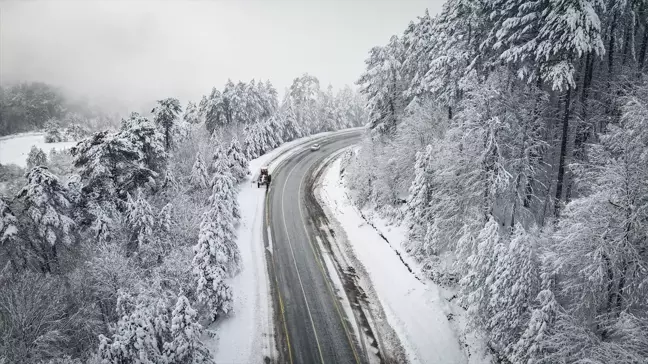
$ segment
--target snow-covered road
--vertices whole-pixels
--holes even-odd
[[[263,240],[264,205],[266,192],[266,188],[257,188],[256,177],[261,167],[267,165],[272,173],[278,164],[319,140],[334,134],[327,132],[289,142],[249,163],[250,176],[240,187],[238,198],[242,216],[238,230],[237,242],[240,250],[243,268],[240,273],[230,281],[234,295],[233,310],[231,315],[212,324],[210,328],[215,336],[204,338],[206,345],[212,353],[217,363],[262,363],[267,357],[275,361],[278,356],[275,341],[275,326],[273,322],[273,309],[265,255],[267,251]]]

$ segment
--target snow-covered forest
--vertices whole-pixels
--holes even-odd
[[[188,102],[184,108],[176,98],[159,99],[148,118],[135,112],[121,120],[119,127],[95,132],[68,150],[48,155],[36,148],[29,155],[27,171],[13,165],[19,171],[0,201],[0,363],[211,363],[214,359],[200,339],[207,333],[205,326],[232,313],[232,288],[229,280],[241,270],[240,254],[236,239],[240,211],[237,202],[238,185],[249,178],[248,162],[287,141],[315,133],[366,124],[363,97],[347,86],[335,94],[332,88],[321,89],[317,78],[307,75],[296,78],[281,102],[271,82],[228,83],[221,89],[215,88],[198,102]]]
[[[400,34],[371,50],[358,84],[367,98],[371,127],[347,170],[347,181],[357,205],[376,208],[383,214],[408,223],[408,249],[435,282],[459,290],[458,299],[471,318],[473,326],[484,334],[489,347],[501,363],[644,363],[648,357],[648,159],[648,68],[646,59],[648,42],[648,2],[644,0],[540,0],[448,0],[438,15],[421,14]]]

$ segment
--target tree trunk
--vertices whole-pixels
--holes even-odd
[[[166,151],[169,151],[170,149],[170,131],[171,127],[169,126],[165,128],[165,143]]]
[[[565,166],[567,151],[567,147],[569,127],[571,92],[572,92],[571,87],[569,87],[565,99],[565,106],[564,110],[562,134],[560,153],[559,159],[557,180],[554,210],[554,215],[559,217],[560,207],[560,203],[562,196],[565,173]]]
[[[644,29],[644,34],[640,50],[639,51],[638,69],[640,76],[643,69],[646,57],[647,50],[648,46],[648,23],[647,23]]]
[[[542,82],[539,76],[536,82],[537,94],[535,98],[534,106],[533,111],[533,120],[532,133],[536,138],[537,134],[537,129],[536,125],[540,116],[539,106],[542,89]],[[527,177],[525,189],[525,197],[523,202],[523,206],[528,209],[530,206],[533,195],[533,187],[532,185],[533,179],[528,176]],[[539,161],[542,161],[542,156],[534,147],[530,153],[531,159],[539,158]]]
[[[614,47],[616,40],[615,35],[616,29],[617,17],[616,12],[613,16],[612,22],[610,30],[610,35],[608,47],[608,77],[610,78],[612,77],[614,57]]]
[[[584,65],[583,82],[580,101],[581,109],[581,123],[577,126],[577,130],[574,142],[573,156],[576,161],[583,161],[585,158],[585,145],[589,137],[591,125],[589,124],[587,116],[587,103],[592,74],[593,62],[593,57],[591,52],[588,52]],[[571,199],[573,184],[573,179],[568,184],[566,189],[565,198],[567,204]]]
[[[628,21],[626,21],[625,29],[624,34],[624,41],[623,48],[622,65],[624,65],[625,66],[627,62],[627,58],[630,51],[630,45],[631,33],[630,29],[632,24],[628,24]],[[630,22],[634,23],[634,18],[630,18]]]

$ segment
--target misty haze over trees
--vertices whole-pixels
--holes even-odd
[[[242,218],[237,199],[240,185],[250,178],[248,163],[286,142],[323,132],[367,125],[361,144],[345,155],[345,181],[355,204],[407,226],[407,252],[423,267],[428,279],[458,293],[451,299],[465,309],[472,329],[483,336],[497,363],[598,363],[645,364],[648,359],[648,8],[647,0],[447,0],[437,16],[424,11],[403,30],[369,51],[364,72],[357,79],[358,89],[325,87],[309,73],[298,76],[281,96],[269,80],[230,81],[206,91],[202,99],[181,102],[172,95],[161,95],[148,113],[113,114],[65,96],[56,86],[38,82],[3,85],[0,89],[0,137],[27,132],[44,132],[47,142],[76,141],[72,149],[50,152],[32,147],[24,167],[0,164],[0,363],[214,363],[214,358],[201,339],[214,334],[207,326],[234,313],[232,281],[243,268],[236,235]]]
[[[647,227],[648,85],[646,58],[648,39],[648,1],[602,1],[448,0],[439,15],[422,14],[399,35],[371,50],[364,73],[358,82],[369,103],[371,129],[348,170],[356,203],[362,206],[375,206],[388,216],[405,217],[409,225],[409,252],[425,265],[428,275],[439,284],[460,288],[459,302],[467,309],[474,326],[486,334],[489,347],[503,363],[644,363],[648,357],[648,246]]]
[[[36,147],[30,152],[24,177],[15,176],[16,189],[7,189],[0,201],[0,362],[57,363],[105,362],[110,363],[213,363],[213,358],[200,340],[208,323],[231,313],[233,296],[229,280],[241,270],[241,259],[236,240],[236,229],[241,216],[237,203],[238,185],[248,177],[248,162],[287,141],[312,134],[366,124],[363,98],[348,86],[335,94],[331,87],[322,90],[316,77],[305,75],[296,78],[281,102],[271,82],[229,82],[220,90],[215,88],[198,102],[189,102],[184,109],[174,97],[158,101],[148,118],[134,112],[115,127],[101,121],[95,127],[89,114],[79,123],[89,131],[107,127],[80,140],[70,151],[52,152],[49,157]],[[45,135],[55,137],[71,117],[73,106],[51,86],[37,83],[12,86],[3,91],[2,132],[7,134],[50,127]]]
[[[69,127],[97,130],[112,125],[118,125],[118,118],[113,114],[108,114],[98,108],[80,100],[74,100],[68,97],[57,87],[41,82],[26,82],[8,86],[0,86],[0,136],[30,131]],[[51,140],[54,142],[62,140]]]

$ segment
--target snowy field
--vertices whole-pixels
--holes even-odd
[[[205,343],[214,356],[216,363],[262,363],[266,357],[273,359],[277,357],[274,332],[272,302],[266,263],[263,236],[263,223],[266,188],[257,188],[256,178],[261,167],[267,165],[271,174],[282,161],[313,143],[334,133],[326,132],[292,141],[250,162],[250,176],[240,187],[238,198],[242,216],[238,230],[238,244],[241,253],[242,267],[241,273],[230,281],[234,295],[233,314],[213,324],[210,328],[216,335],[205,339]]]
[[[21,167],[26,167],[26,162],[30,149],[35,146],[41,149],[48,155],[51,149],[59,150],[70,148],[76,144],[75,142],[45,143],[45,137],[44,133],[37,132],[35,133],[30,133],[11,135],[0,138],[0,164],[15,164]]]
[[[447,298],[449,294],[419,274],[419,267],[400,249],[406,235],[402,226],[389,226],[379,218],[372,217],[370,225],[359,210],[351,203],[340,177],[340,161],[339,157],[324,172],[317,191],[318,197],[323,204],[331,221],[338,221],[333,228],[344,229],[338,236],[346,236],[344,244],[350,245],[351,252],[364,268],[368,277],[362,277],[373,286],[373,290],[364,289],[368,292],[375,292],[389,323],[396,333],[411,363],[467,363],[474,364],[491,362],[484,354],[483,345],[479,339],[466,334],[466,330],[461,308],[449,302]]]

